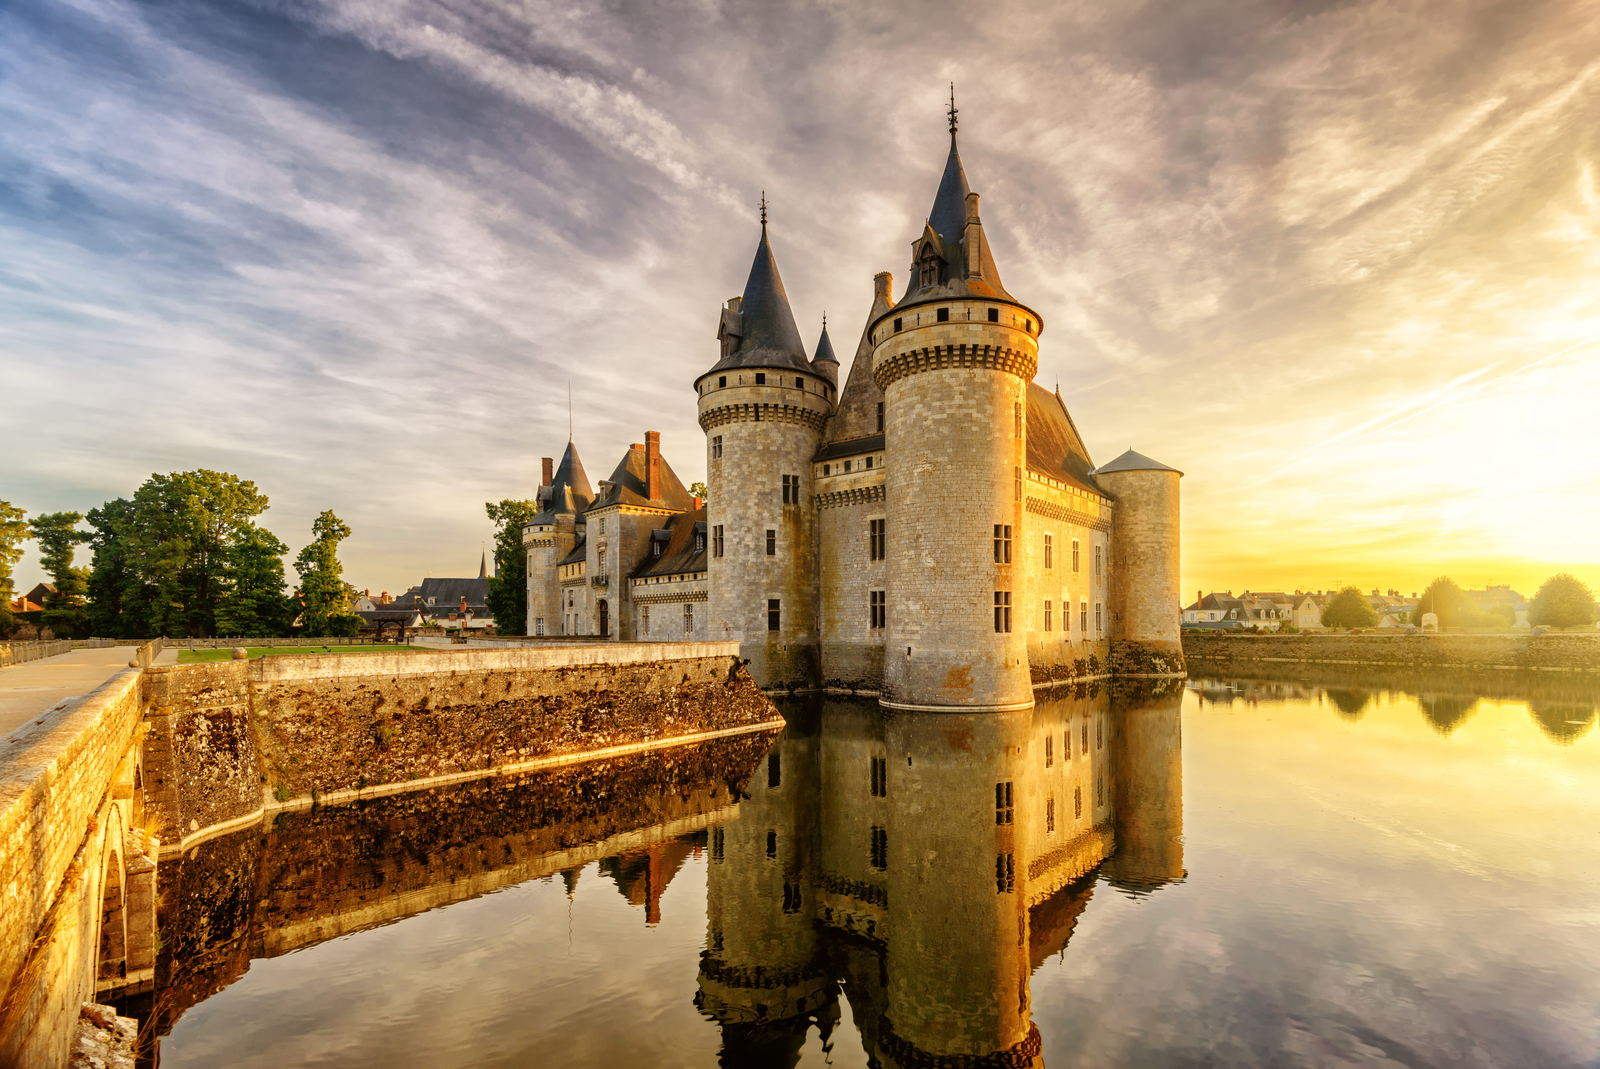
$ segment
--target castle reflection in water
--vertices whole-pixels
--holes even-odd
[[[811,1026],[829,1034],[846,999],[871,1063],[888,1067],[1041,1065],[1041,1039],[1029,1007],[1029,974],[1066,945],[1098,877],[1139,894],[1182,878],[1181,681],[1107,691],[1093,687],[1039,700],[1034,709],[1015,713],[923,714],[883,710],[874,703],[828,700],[785,711],[790,723],[750,780],[736,818],[710,831],[706,946],[701,958],[697,1005],[722,1028],[724,1066],[794,1066]]]

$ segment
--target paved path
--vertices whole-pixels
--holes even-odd
[[[137,647],[123,646],[103,649],[84,649],[0,669],[0,738],[66,699],[86,694],[110,679],[117,671],[126,668]],[[177,650],[173,648],[164,651],[156,660],[157,664],[176,664]]]

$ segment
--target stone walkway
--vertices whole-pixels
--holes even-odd
[[[112,648],[75,650],[69,653],[0,669],[0,739],[65,700],[88,693],[108,680],[127,665],[137,647],[121,646]],[[155,664],[175,664],[177,659],[177,648],[164,650]]]

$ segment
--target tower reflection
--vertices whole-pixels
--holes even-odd
[[[1182,877],[1181,681],[1085,689],[1041,699],[1031,711],[1006,714],[920,714],[886,711],[874,703],[829,699],[785,711],[791,722],[747,787],[738,818],[711,832],[707,934],[696,1004],[723,1029],[723,1065],[794,1065],[813,1023],[827,1040],[840,1016],[839,997],[846,999],[872,1064],[887,1066],[1042,1066],[1040,1034],[1030,1018],[1029,977],[1043,960],[1063,950],[1099,879],[1140,894]]]

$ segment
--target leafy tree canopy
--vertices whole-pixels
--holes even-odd
[[[76,529],[84,517],[78,512],[41,513],[29,522],[29,527],[39,546],[41,565],[51,578],[55,591],[46,597],[40,622],[58,636],[76,638],[88,637],[90,620],[86,609],[88,589],[88,571],[73,565],[76,546],[90,540],[90,535]]]
[[[1419,599],[1415,613],[1415,622],[1420,625],[1423,614],[1432,613],[1437,614],[1439,627],[1465,626],[1463,615],[1475,612],[1459,583],[1447,576],[1441,576],[1434,579],[1424,591]]]
[[[1530,603],[1529,622],[1535,626],[1543,625],[1560,627],[1583,626],[1595,623],[1597,618],[1594,596],[1587,586],[1573,575],[1566,573],[1559,573],[1547,579],[1541,586]]]
[[[312,525],[314,541],[301,550],[295,561],[295,568],[301,579],[301,631],[308,636],[353,635],[360,622],[350,607],[347,584],[342,579],[342,565],[337,556],[338,545],[353,533],[330,509],[322,512]]]
[[[13,581],[13,569],[23,554],[22,545],[29,535],[29,527],[25,520],[26,512],[0,499],[0,637],[11,635],[15,625],[9,603],[15,596]]]
[[[500,634],[522,634],[526,626],[527,610],[527,578],[526,555],[522,545],[522,529],[539,511],[538,502],[529,500],[505,499],[497,503],[485,502],[488,518],[496,524],[495,574],[490,577],[487,604]]]
[[[693,496],[701,498],[703,502],[709,502],[709,493],[707,484],[702,481],[697,481],[692,483],[689,489],[689,493]]]
[[[1378,623],[1377,613],[1356,586],[1346,586],[1331,598],[1321,616],[1322,626],[1332,628],[1372,627]]]

